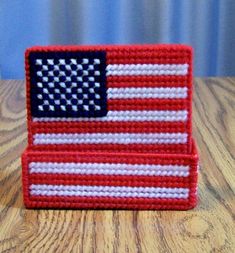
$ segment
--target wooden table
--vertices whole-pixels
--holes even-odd
[[[116,211],[26,210],[22,202],[21,169],[20,155],[26,146],[26,121],[24,81],[0,81],[0,88],[0,145],[0,252],[132,252],[200,252],[235,252],[235,229],[234,222],[235,200],[234,196],[235,188],[235,164],[234,160],[235,146],[235,78],[207,78],[195,80],[194,104],[194,135],[197,141],[200,153],[201,169],[199,179],[199,202],[198,207],[190,211]]]

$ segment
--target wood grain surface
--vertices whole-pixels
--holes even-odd
[[[26,210],[22,202],[21,169],[20,155],[26,146],[26,122],[24,81],[0,81],[0,88],[0,236],[0,252],[115,252],[200,252],[235,252],[235,199],[234,195],[235,189],[235,163],[234,159],[235,147],[235,78],[207,78],[195,80],[194,97],[194,134],[199,147],[201,168],[199,179],[199,205],[192,211],[118,211],[44,210]]]

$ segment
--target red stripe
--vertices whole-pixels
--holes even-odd
[[[43,150],[53,151],[51,150],[57,151],[61,151],[66,150],[66,151],[89,152],[111,152],[109,153],[116,152],[122,152],[135,153],[148,152],[153,153],[157,152],[162,153],[187,153],[189,150],[189,146],[188,148],[189,143],[183,144],[131,144],[125,145],[127,144],[74,144],[70,145],[66,144],[54,145],[34,145],[30,144],[32,143],[31,141],[29,145],[31,149],[36,150],[45,151]]]
[[[190,85],[188,82],[188,77],[186,76],[110,76],[108,77],[107,78],[107,87],[118,87],[116,88],[123,87],[185,87],[185,86],[189,87]]]
[[[107,64],[136,63],[142,63],[177,64],[191,63],[191,58],[192,50],[190,47],[182,45],[163,45],[132,45],[112,46],[108,45],[100,46],[50,46],[44,47],[36,46],[27,50],[25,55],[28,56],[32,52],[37,52],[66,51],[106,51],[107,55]]]
[[[150,48],[144,49],[139,49],[131,48],[132,47],[121,50],[107,50],[107,64],[136,64],[140,63],[161,64],[179,64],[190,63],[191,61],[191,50],[185,49],[179,50],[173,51],[175,50],[170,50],[170,51],[166,49],[156,48],[152,50]]]
[[[25,203],[28,208],[41,208],[45,207],[54,208],[72,208],[76,209],[77,208],[88,209],[92,208],[93,209],[129,209],[140,210],[163,209],[170,209],[185,210],[193,208],[196,204],[197,200],[196,196],[192,196],[188,199],[170,199],[136,198],[128,198],[94,197],[48,197],[42,196],[32,197],[32,196],[24,199]]]
[[[101,186],[130,186],[135,187],[133,186],[140,187],[184,187],[188,188],[191,182],[195,176],[195,173],[191,173],[189,177],[171,177],[149,176],[141,176],[119,175],[86,175],[72,174],[74,175],[68,174],[43,174],[29,174],[29,184],[65,185],[89,185],[96,186],[94,185]]]
[[[188,52],[188,53],[192,52],[192,50],[190,46],[177,44],[135,44],[131,45],[97,45],[93,46],[89,45],[83,45],[79,46],[75,45],[60,45],[38,46],[34,46],[26,50],[26,53],[35,52],[44,52],[59,51],[63,52],[68,51],[102,51],[119,52],[123,51],[124,52],[131,51],[135,52],[139,51],[144,52],[151,52],[156,50],[169,52]]]
[[[188,109],[189,105],[190,102],[184,99],[114,99],[110,100],[109,98],[108,103],[108,110],[119,110],[117,111],[126,110],[183,110]]]
[[[90,153],[84,152],[77,152],[77,150],[73,151],[75,152],[63,151],[59,152],[49,151],[48,150],[43,152],[35,151],[31,149],[25,151],[22,157],[23,165],[23,170],[28,170],[27,165],[28,163],[33,162],[80,162],[85,163],[89,162],[96,163],[115,163],[138,164],[160,164],[165,165],[169,164],[174,165],[188,165],[194,167],[190,169],[194,171],[198,161],[197,152],[195,148],[189,153],[185,154],[179,153],[174,154],[142,153],[123,153],[99,152],[94,152]]]
[[[158,133],[163,132],[161,133],[182,132],[187,132],[187,124],[180,122],[175,122],[171,123],[167,122],[32,122],[32,134],[39,133],[98,133],[154,133]]]

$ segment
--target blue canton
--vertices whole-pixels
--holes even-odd
[[[106,55],[104,51],[90,52],[34,52],[29,55],[30,69],[30,80],[31,86],[30,90],[31,100],[32,116],[37,117],[101,117],[107,115],[106,74],[105,76],[106,60]]]

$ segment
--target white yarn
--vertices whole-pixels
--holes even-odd
[[[74,133],[56,133],[58,134],[52,133],[42,133],[33,135],[33,142],[35,145],[42,144],[182,144],[187,142],[187,133],[128,133],[80,133],[82,134]]]
[[[189,194],[189,188],[177,188],[155,187],[137,187],[115,186],[98,186],[76,185],[57,185],[35,184],[31,184],[30,187],[30,194],[38,196],[42,195],[43,196],[72,196],[95,197],[133,197],[142,198],[140,197],[147,198],[169,198],[184,199],[188,198]]]
[[[190,166],[176,165],[138,164],[132,164],[110,163],[67,163],[45,162],[30,162],[29,165],[29,173],[38,173],[61,174],[82,174],[86,175],[91,174],[116,175],[135,175],[158,176],[174,176],[187,177],[189,174]]]
[[[116,76],[127,75],[178,75],[187,75],[188,73],[188,69],[189,65],[187,64],[111,64],[106,67],[106,74],[107,76],[111,76],[118,75]]]
[[[173,99],[178,98],[182,99],[187,97],[187,87],[166,87],[153,88],[145,87],[141,88],[137,87],[137,88],[132,87],[130,88],[109,88],[107,91],[107,97],[110,99],[133,99],[140,98],[144,99],[153,98],[157,98],[161,99],[168,98]]]

